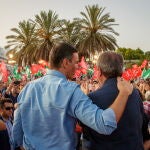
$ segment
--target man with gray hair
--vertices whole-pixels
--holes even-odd
[[[142,100],[141,99],[137,90],[135,88],[133,92],[129,97],[125,110],[122,117],[119,122],[118,125],[117,130],[113,131],[111,135],[108,135],[100,134],[90,128],[86,127],[84,129],[84,138],[86,138],[90,141],[90,145],[88,149],[89,150],[122,150],[143,150],[142,128],[143,114]],[[105,110],[106,109],[114,102],[114,100],[118,94],[117,81],[117,76],[121,76],[122,75],[123,67],[123,56],[115,52],[112,52],[108,51],[110,52],[105,52],[100,55],[98,61],[97,66],[99,70],[99,80],[103,85],[101,88],[93,92],[88,95],[92,100],[94,104]]]
[[[35,80],[27,84],[21,92],[18,97],[18,106],[15,111],[13,128],[13,132],[14,142],[15,146],[22,146],[27,150],[76,150],[76,138],[75,127],[77,118],[83,122],[83,123],[96,130],[97,132],[105,134],[110,134],[115,128],[116,130],[117,123],[120,119],[125,107],[128,97],[132,93],[132,88],[129,83],[118,79],[119,94],[114,103],[108,109],[104,111],[92,103],[90,99],[81,90],[78,84],[74,82],[68,81],[72,79],[76,69],[78,68],[78,64],[79,58],[77,51],[74,47],[66,43],[59,43],[54,46],[50,53],[50,68],[47,74],[41,78]]]

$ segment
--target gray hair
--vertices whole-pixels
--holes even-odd
[[[112,78],[114,77],[121,76],[123,71],[123,59],[122,55],[115,52],[112,52],[109,51],[105,52],[101,53],[101,54],[98,59],[97,64],[97,66],[101,71],[104,76],[108,78]]]

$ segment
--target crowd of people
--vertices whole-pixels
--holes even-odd
[[[50,67],[46,75],[37,79],[30,81],[17,81],[14,79],[10,84],[6,83],[0,82],[0,150],[15,150],[19,149],[32,150],[127,150],[146,150],[150,149],[150,139],[148,127],[150,115],[150,79],[140,79],[130,82],[126,81],[121,77],[123,69],[123,58],[120,54],[113,52],[103,52],[99,57],[97,64],[99,72],[98,78],[94,80],[84,77],[73,79],[73,76],[78,66],[79,59],[77,51],[74,47],[66,43],[59,43],[54,46],[49,55]],[[76,130],[78,124],[81,130]]]

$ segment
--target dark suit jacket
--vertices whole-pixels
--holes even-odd
[[[93,130],[89,128],[88,127],[84,128],[84,133],[85,132],[88,139],[90,139],[91,143],[91,150],[143,150],[142,128],[143,116],[143,110],[142,101],[137,90],[134,90],[132,94],[129,98],[127,103],[126,108],[121,119],[117,125],[117,129],[110,135],[107,135],[99,134]],[[102,88],[89,94],[89,96],[96,105],[105,110],[106,109],[113,103],[118,94],[117,83],[116,77],[111,79],[108,79],[104,84]]]
[[[1,130],[0,133],[0,150],[11,150],[9,140],[9,136],[7,130],[8,129],[4,130]],[[0,120],[4,121],[3,120],[2,117],[0,115]]]

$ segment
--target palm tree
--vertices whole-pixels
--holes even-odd
[[[110,17],[109,13],[103,15],[105,8],[99,7],[98,5],[95,5],[91,6],[85,6],[86,12],[81,12],[82,18],[80,19],[78,19],[81,23],[82,24],[81,33],[84,34],[84,37],[80,44],[79,49],[81,54],[83,54],[89,57],[97,52],[105,51],[110,50],[115,50],[116,46],[117,48],[118,46],[114,37],[114,35],[119,35],[117,32],[116,33],[112,27],[113,26],[118,24],[113,23],[115,22],[115,19],[111,18]]]
[[[34,21],[32,20],[35,24],[36,22],[37,33],[37,37],[38,35],[40,45],[39,46],[37,50],[36,51],[36,59],[42,59],[46,61],[50,60],[49,59],[49,53],[54,44],[56,39],[57,39],[58,35],[57,34],[59,29],[58,25],[59,25],[58,15],[54,12],[50,10],[49,10],[47,14],[45,11],[41,11],[40,14],[41,15],[35,15],[35,19]]]
[[[62,19],[64,20],[60,20],[60,24],[58,25],[60,25],[60,29],[58,33],[59,35],[59,40],[62,41],[66,42],[76,47],[79,43],[82,38],[82,34],[80,33],[81,27],[81,25],[78,21],[74,20],[72,22],[69,20]]]
[[[10,49],[9,50],[6,55],[8,56],[10,53],[14,55],[14,58],[18,64],[19,65],[23,65],[30,64],[35,61],[34,56],[35,55],[32,55],[36,49],[38,41],[35,34],[35,24],[34,24],[29,21],[25,21],[19,22],[18,28],[13,28],[10,30],[14,32],[14,34],[12,35],[10,35],[6,37],[8,45],[5,46],[6,49]]]

